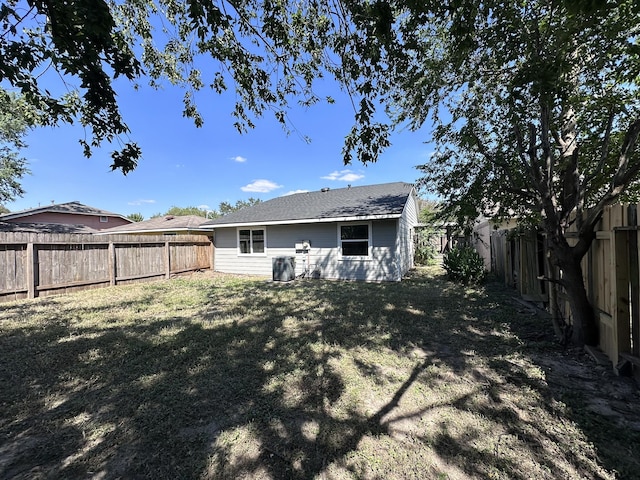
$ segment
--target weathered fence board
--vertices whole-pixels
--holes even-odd
[[[40,234],[16,232],[0,232],[0,301],[34,297],[105,286],[164,278],[168,278],[173,274],[212,268],[213,264],[212,242],[206,236],[188,235],[171,237],[161,236],[111,235],[99,236],[80,234]]]
[[[26,291],[26,281],[24,273],[24,265],[26,257],[26,245],[0,245],[0,264],[3,266],[4,274],[0,276],[0,290],[13,292]]]

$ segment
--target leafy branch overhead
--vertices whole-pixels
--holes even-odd
[[[286,111],[292,98],[308,106],[320,100],[312,88],[313,80],[323,76],[322,64],[327,60],[323,49],[329,44],[331,5],[320,2],[225,2],[160,0],[159,2],[126,0],[121,2],[85,0],[69,2],[58,0],[21,1],[9,0],[0,7],[0,80],[16,89],[31,103],[45,113],[48,125],[77,121],[90,131],[90,138],[80,140],[86,156],[104,142],[121,142],[121,147],[112,154],[112,168],[127,173],[135,168],[142,153],[135,143],[126,140],[130,131],[121,115],[114,84],[115,78],[122,77],[134,82],[145,80],[156,88],[166,81],[184,88],[184,114],[200,126],[203,120],[194,101],[195,93],[206,86],[223,93],[231,83],[238,99],[233,113],[236,127],[241,132],[253,127],[253,119],[270,110],[280,122],[286,125]],[[58,96],[47,88],[58,75],[63,82]],[[205,65],[206,73],[200,70],[198,65]]]
[[[45,114],[46,124],[79,122],[90,132],[80,142],[86,156],[104,142],[121,144],[113,154],[112,168],[127,173],[135,168],[142,154],[135,142],[129,140],[129,129],[121,115],[114,80],[121,77],[134,83],[147,82],[156,89],[168,82],[184,89],[184,115],[193,119],[197,127],[204,122],[196,103],[197,92],[205,88],[221,93],[229,89],[235,92],[234,125],[242,133],[253,127],[256,118],[270,112],[288,130],[288,110],[293,105],[310,106],[320,101],[333,102],[332,97],[321,98],[314,89],[315,82],[327,76],[335,78],[352,97],[355,123],[345,142],[344,158],[347,163],[354,156],[364,162],[373,162],[389,144],[390,126],[376,117],[379,95],[391,86],[384,74],[393,56],[402,57],[394,28],[400,7],[384,0],[365,2],[349,0],[216,1],[190,0],[127,0],[121,1],[7,0],[0,8],[0,80],[9,85]]]

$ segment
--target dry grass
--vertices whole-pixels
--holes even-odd
[[[396,285],[312,281],[278,284],[259,279],[226,277],[175,279],[170,281],[89,291],[71,295],[1,305],[0,316],[0,478],[137,478],[276,479],[299,478],[350,479],[477,479],[639,478],[640,434],[623,422],[616,423],[588,409],[580,389],[554,387],[549,380],[551,358],[563,356],[550,342],[525,340],[537,320],[514,307],[509,292],[496,285],[466,289],[446,282],[437,267],[417,269],[411,278]]]

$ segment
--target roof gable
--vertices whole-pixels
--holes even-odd
[[[206,223],[202,226],[217,226],[268,223],[295,223],[305,221],[312,221],[337,219],[400,217],[413,188],[411,184],[400,182],[365,186],[343,188],[334,190],[324,189],[320,191],[300,193],[276,198],[242,209]]]

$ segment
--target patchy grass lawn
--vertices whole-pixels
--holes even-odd
[[[281,284],[260,279],[213,276],[118,287],[0,305],[0,478],[309,479],[479,479],[640,478],[640,425],[589,407],[590,390],[578,383],[622,382],[586,363],[586,358],[561,352],[548,340],[530,333],[540,331],[536,318],[510,301],[512,293],[493,283],[475,289],[448,284],[437,267],[418,269],[403,283],[379,284],[309,281]],[[618,400],[639,415],[637,394],[628,390]],[[562,370],[562,362],[576,369]]]

